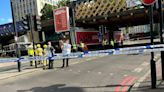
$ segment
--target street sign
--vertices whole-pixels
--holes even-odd
[[[54,17],[55,31],[59,33],[60,32],[64,32],[70,30],[69,16],[69,8],[67,7],[62,8],[56,9],[53,11]]]
[[[144,5],[151,5],[155,3],[157,1],[155,0],[141,0]]]

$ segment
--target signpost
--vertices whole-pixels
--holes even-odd
[[[162,8],[163,10],[162,0],[158,0],[158,2],[159,10],[158,8],[159,15],[160,29],[160,41],[162,45],[163,43],[163,12]],[[161,61],[162,75],[162,80],[164,80],[164,51],[161,51]]]
[[[68,31],[70,30],[69,16],[69,8],[67,7],[65,7],[63,8],[56,9],[53,11],[54,17],[55,31],[58,33]]]
[[[153,26],[154,21],[153,16],[153,4],[157,1],[155,0],[141,0],[143,4],[149,6],[149,14],[150,28],[151,34],[150,32],[151,38],[151,44],[154,44],[153,38],[154,40],[153,29],[154,29]],[[150,62],[151,70],[151,84],[152,88],[156,88],[156,79],[157,81],[156,74],[156,66],[154,58],[154,52],[151,52],[151,58]]]
[[[156,1],[157,0],[141,0],[144,5],[153,5]]]

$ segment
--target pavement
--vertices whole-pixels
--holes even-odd
[[[152,90],[151,83],[151,79],[150,70],[142,77],[137,81],[129,91],[130,92],[164,92],[164,80],[162,80],[162,76],[161,65],[161,59],[155,59],[159,61],[156,62],[156,67],[157,79],[157,83],[156,88],[153,88]]]
[[[129,40],[125,40],[123,43],[123,45],[128,45],[139,44],[150,43],[150,39],[145,39],[143,40],[135,40],[133,41]],[[154,39],[154,42],[160,42],[160,39]]]

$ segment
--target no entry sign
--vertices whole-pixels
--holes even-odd
[[[151,5],[155,3],[157,1],[155,0],[141,0],[144,5]]]

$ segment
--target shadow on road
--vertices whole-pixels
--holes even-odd
[[[54,85],[46,87],[35,87],[30,89],[24,90],[19,90],[16,92],[85,92],[81,89],[83,88],[73,87],[64,87],[67,85],[63,84],[56,84],[58,85]]]
[[[97,86],[93,87],[95,86],[92,87],[66,87],[66,84],[56,84],[58,85],[54,85],[46,87],[35,87],[30,89],[24,90],[17,90],[17,92],[85,92],[84,89],[88,89],[89,88],[89,89],[100,88],[110,88],[114,87],[114,88],[118,86],[124,87],[125,86],[130,86],[128,85],[111,85],[101,86]]]

